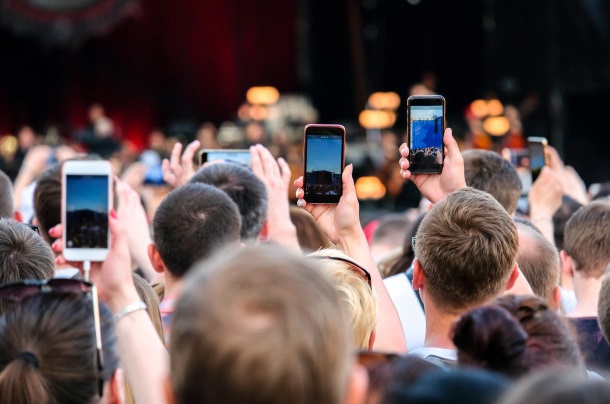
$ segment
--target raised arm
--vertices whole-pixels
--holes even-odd
[[[375,350],[405,353],[407,349],[406,342],[398,313],[388,293],[376,264],[371,254],[370,249],[360,223],[359,214],[359,204],[356,196],[354,182],[352,177],[353,165],[348,165],[342,173],[343,191],[340,201],[337,205],[318,204],[307,204],[303,198],[303,177],[296,180],[298,204],[312,215],[329,238],[348,255],[356,260],[367,268],[371,275],[373,287],[378,297],[378,307],[379,313],[374,346]]]

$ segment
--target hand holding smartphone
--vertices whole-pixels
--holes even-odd
[[[344,166],[344,162],[346,131],[342,125],[333,125],[312,124],[305,126],[304,155],[304,200],[310,204],[337,204],[342,196],[342,174]]]
[[[442,172],[444,161],[444,155],[443,136],[445,129],[445,98],[439,95],[432,95],[428,96],[410,96],[407,100],[407,128],[409,152],[409,170],[414,174],[424,173],[437,174]]]
[[[109,226],[108,221],[111,205],[112,168],[109,162],[104,160],[80,160],[78,161],[66,161],[62,168],[62,213],[64,256],[68,261],[103,261],[108,253],[110,243]]]

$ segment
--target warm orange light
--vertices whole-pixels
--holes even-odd
[[[484,120],[483,126],[485,130],[489,135],[496,136],[501,136],[507,133],[510,127],[509,120],[505,117],[502,116],[498,117],[489,117]]]
[[[480,99],[473,101],[470,105],[470,109],[475,117],[480,118],[481,118],[487,115],[489,110],[487,101]]]
[[[253,87],[248,90],[246,96],[247,101],[251,104],[256,105],[271,105],[276,103],[279,99],[279,91],[275,87],[269,86],[260,86],[258,87]]]
[[[400,97],[397,93],[393,92],[376,92],[371,94],[368,101],[369,106],[374,109],[389,110],[396,110],[400,104]]]
[[[251,105],[249,109],[249,113],[252,120],[258,121],[262,121],[268,118],[268,109],[266,106],[262,105]]]
[[[380,180],[379,178],[372,176],[366,176],[358,178],[355,184],[356,194],[358,199],[362,200],[367,199],[380,199],[384,197],[386,192],[386,188]]]
[[[6,156],[11,156],[15,154],[17,150],[18,145],[18,141],[16,137],[12,135],[5,135],[0,141],[0,149],[2,154]]]
[[[504,110],[504,107],[502,103],[497,99],[492,99],[487,102],[488,114],[492,116],[498,116],[502,114]]]
[[[388,128],[394,125],[396,119],[396,115],[394,112],[379,110],[363,110],[359,116],[359,121],[362,126],[366,129],[381,129]]]

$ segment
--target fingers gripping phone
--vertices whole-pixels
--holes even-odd
[[[68,261],[103,261],[108,253],[110,240],[108,219],[111,206],[112,169],[110,163],[104,160],[90,160],[85,161],[66,161],[62,168],[62,213],[64,256]]]
[[[200,151],[199,158],[200,166],[207,162],[218,161],[230,162],[237,163],[244,165],[251,168],[252,162],[250,152],[248,149],[205,149]]]
[[[547,148],[548,144],[547,139],[543,137],[528,137],[528,149],[529,161],[532,178],[532,183],[537,179],[541,171],[544,166],[549,164],[549,156]]]
[[[342,194],[342,174],[344,166],[345,142],[346,131],[342,125],[330,125],[310,124],[305,127],[304,156],[304,198],[307,203],[316,204],[337,204]]]
[[[439,95],[432,95],[428,96],[412,96],[407,99],[407,130],[409,146],[409,170],[413,173],[441,173],[443,168],[444,158],[443,136],[445,128],[445,98]]]

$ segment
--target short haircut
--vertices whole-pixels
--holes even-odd
[[[564,249],[568,253],[575,263],[575,270],[584,274],[585,276],[597,278],[603,275],[607,265],[610,263],[610,202],[601,201],[595,201],[579,209],[568,221],[565,228],[564,244]]]
[[[13,188],[12,183],[9,177],[4,172],[0,170],[0,217],[5,218],[13,218],[14,211]]]
[[[465,180],[468,186],[487,192],[493,196],[506,210],[511,215],[515,213],[522,190],[522,184],[518,174],[512,164],[497,153],[489,150],[473,149],[463,151]]]
[[[376,297],[371,287],[362,276],[360,276],[350,268],[350,264],[344,261],[329,259],[323,261],[323,268],[333,280],[341,298],[345,303],[354,340],[355,346],[360,349],[368,349],[371,334],[374,330],[377,323],[377,302]],[[310,257],[314,256],[323,257],[335,257],[353,261],[350,257],[338,250],[331,248],[327,248],[309,254]]]
[[[555,288],[559,286],[559,282],[561,267],[560,257],[558,252],[554,245],[549,241],[536,229],[518,222],[517,227],[519,235],[519,248],[517,256],[517,262],[521,271],[532,288],[533,292],[537,295],[543,298],[548,302],[552,301]]]
[[[415,253],[427,282],[427,292],[438,306],[450,311],[459,311],[495,297],[505,289],[514,267],[518,246],[518,237],[515,223],[503,207],[488,193],[471,188],[462,188],[450,194],[427,213],[417,232],[415,247]]]
[[[570,217],[580,208],[584,205],[566,195],[562,195],[562,204],[552,217],[555,245],[558,250],[564,249],[564,240],[565,226]]]
[[[606,269],[606,273],[603,279],[598,301],[598,320],[599,326],[606,341],[610,344],[610,264]]]
[[[111,312],[104,304],[100,304],[100,323],[103,352],[103,372],[98,373],[95,356],[96,343],[94,321],[91,298],[76,294],[51,292],[38,294],[23,300],[0,318],[0,403],[87,403],[96,401],[99,390],[99,377],[108,382],[119,365],[118,345]],[[26,351],[31,355],[23,355]]]
[[[0,221],[0,284],[12,283],[24,280],[46,280],[54,277],[55,263],[55,258],[53,252],[48,244],[44,241],[40,235],[26,225],[3,217]],[[6,310],[5,303],[0,298],[0,314]]]
[[[268,197],[266,188],[263,182],[248,168],[235,163],[215,163],[200,168],[190,180],[189,183],[202,183],[214,186],[225,192],[236,204],[239,209],[241,217],[241,240],[256,239],[259,235],[267,218],[268,211]]]
[[[394,213],[396,214],[387,214],[381,217],[375,230],[372,235],[371,244],[378,243],[387,244],[399,247],[404,244],[411,221],[405,214]]]
[[[208,257],[226,245],[239,242],[240,218],[237,207],[225,193],[212,186],[198,183],[184,185],[170,192],[158,207],[153,222],[153,239],[156,247],[168,271],[175,277],[180,278],[198,261]]]
[[[55,240],[48,235],[48,230],[61,223],[61,198],[62,191],[61,164],[57,163],[49,168],[40,175],[36,183],[34,192],[33,201],[35,215],[40,227],[41,233],[45,239],[50,244]]]
[[[204,402],[290,403],[309,403],[334,404],[342,402],[353,360],[353,347],[347,322],[340,299],[331,281],[310,260],[267,246],[259,245],[222,252],[210,260],[198,264],[186,280],[182,295],[177,304],[173,319],[170,351],[172,384],[178,403]]]

